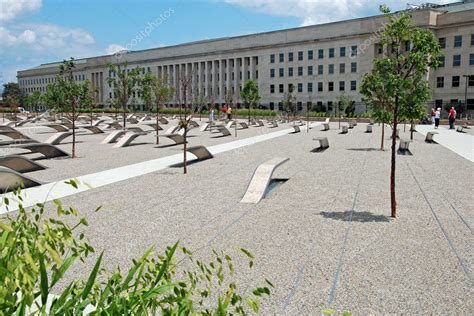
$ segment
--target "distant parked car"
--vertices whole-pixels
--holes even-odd
[[[25,113],[26,114],[30,113],[30,112],[26,110],[22,107],[20,107],[18,108],[20,113]]]

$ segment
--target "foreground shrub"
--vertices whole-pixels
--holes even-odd
[[[94,315],[114,315],[193,314],[216,315],[258,313],[260,299],[270,294],[271,283],[267,280],[265,286],[255,288],[247,299],[239,292],[236,284],[229,280],[234,274],[234,265],[231,257],[223,252],[213,251],[213,261],[206,263],[194,258],[192,252],[176,243],[160,254],[154,252],[154,246],[147,250],[140,258],[133,260],[131,268],[123,273],[118,266],[113,272],[108,272],[101,267],[104,254],[100,254],[87,280],[77,279],[66,285],[64,289],[58,290],[56,285],[63,279],[65,274],[77,260],[84,261],[94,250],[87,242],[84,234],[78,231],[88,225],[86,218],[80,218],[76,209],[63,206],[60,201],[55,201],[57,217],[49,218],[45,217],[46,210],[43,204],[38,204],[30,210],[25,210],[21,204],[15,217],[7,216],[5,220],[0,220],[0,315],[46,314],[51,315],[79,315],[83,313]],[[240,253],[247,258],[249,270],[253,267],[253,255],[245,249],[240,249]],[[7,206],[10,202],[6,197],[2,202]],[[14,195],[21,200],[19,189]],[[74,224],[67,224],[63,217]],[[185,264],[191,269],[182,268]],[[71,180],[72,186],[77,184]],[[180,262],[176,257],[180,254]]]

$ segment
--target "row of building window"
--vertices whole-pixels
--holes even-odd
[[[453,47],[455,48],[459,48],[463,46],[463,36],[461,35],[455,35],[453,39]],[[439,43],[441,47],[442,48],[446,48],[447,44],[446,44],[447,42],[446,37],[441,37],[443,38],[439,38]],[[471,46],[474,46],[474,34],[471,34],[470,43]]]
[[[295,85],[291,83],[287,85],[287,89],[285,92],[285,84],[278,84],[278,93],[291,92],[289,93],[295,92]],[[297,83],[296,88],[296,92],[301,93],[305,92],[303,88],[304,88],[304,83]],[[354,80],[350,82],[350,91],[357,91],[357,82],[358,81]],[[332,82],[327,82],[327,91],[333,92],[335,88],[335,83],[331,81]],[[306,92],[311,93],[313,92],[313,83],[309,81],[306,85]],[[346,81],[339,81],[339,91],[346,91]],[[317,82],[317,92],[324,92],[324,82]],[[270,88],[270,94],[276,93],[276,85],[271,83]]]
[[[336,57],[336,48],[328,48],[328,58],[332,58]],[[339,47],[339,57],[347,57],[346,47]],[[295,59],[294,52],[287,52],[287,61],[292,63]],[[352,57],[357,56],[357,50],[358,50],[356,45],[351,46],[350,56]],[[306,52],[307,60],[314,60],[314,54],[313,50],[309,50]],[[297,61],[304,61],[304,51],[297,51]],[[318,49],[318,59],[323,59],[325,55],[325,49]],[[278,53],[278,59],[280,63],[285,62],[285,53]],[[276,63],[276,54],[270,54],[270,63]]]
[[[33,85],[50,84],[56,82],[56,77],[49,77],[47,78],[25,79],[19,81],[20,85],[24,86]],[[80,74],[78,75],[74,75],[74,80],[77,81],[82,81],[86,80],[85,74]]]
[[[453,55],[452,64],[453,67],[460,67],[462,63],[462,56],[460,55]],[[439,60],[440,62],[440,67],[445,67],[445,63],[446,61],[445,56],[441,56]],[[469,57],[469,65],[472,66],[474,65],[474,54],[470,54]]]
[[[456,87],[460,87],[461,79],[461,77],[459,76],[452,76],[451,81],[451,87],[456,88]],[[436,80],[436,84],[437,88],[444,88],[445,86],[445,77],[437,77]],[[467,80],[468,80],[467,83],[469,87],[474,87],[474,76],[469,76]]]
[[[346,64],[342,62],[339,66],[339,73],[342,74],[346,73]],[[335,74],[335,64],[328,64],[328,74]],[[324,75],[324,65],[318,65],[317,70],[317,75]],[[313,66],[307,66],[307,76],[314,76],[314,71]],[[298,76],[304,76],[304,68],[301,66],[296,68]],[[351,67],[350,72],[353,73],[357,73],[357,63],[351,63]],[[294,77],[294,67],[289,67],[287,72],[289,77]],[[276,74],[276,69],[270,69],[270,78],[275,78]],[[279,68],[279,77],[284,77],[285,68]]]

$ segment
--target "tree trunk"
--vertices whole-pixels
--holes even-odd
[[[156,144],[159,144],[159,106],[157,106],[156,121],[157,119],[156,126]]]
[[[385,125],[383,121],[382,124],[382,130],[381,145],[380,150],[383,151],[384,151],[384,129]]]
[[[187,174],[187,125],[184,126],[185,130],[183,135],[184,137],[184,143],[183,162],[183,166],[184,174]],[[185,123],[186,125],[186,122]]]
[[[75,130],[75,102],[73,99],[72,108],[72,134],[73,138],[72,145],[72,158],[75,158],[75,135],[76,137]]]
[[[396,142],[397,138],[396,136],[398,124],[397,120],[398,108],[398,97],[395,101],[395,106],[393,114],[393,126],[392,133],[391,156],[391,167],[390,184],[391,206],[391,217],[394,218],[396,217],[396,191],[395,187],[396,175]]]
[[[414,133],[413,124],[413,120],[410,120],[410,139],[413,140],[413,131]]]
[[[123,108],[123,127],[125,130],[126,126],[126,114],[125,109],[126,111],[126,105],[124,105]]]

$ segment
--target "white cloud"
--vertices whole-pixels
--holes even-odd
[[[35,11],[40,9],[42,5],[42,0],[0,0],[0,22],[9,21],[13,19],[17,16],[25,12],[30,11]]]
[[[19,45],[27,43],[28,44],[32,43],[36,40],[36,36],[35,32],[34,32],[29,29],[23,31],[17,35],[16,35],[11,32],[7,28],[0,26],[0,41],[3,45],[8,46],[12,46]]]
[[[377,11],[380,4],[386,4],[394,10],[405,9],[405,3],[398,0],[379,0],[375,1],[371,0],[295,0],[291,1],[283,0],[223,0],[227,3],[241,6],[259,12],[277,16],[287,16],[299,18],[302,26],[314,24],[318,24],[366,16],[369,14]],[[410,2],[414,4],[419,4],[427,1],[425,0],[411,0]],[[439,0],[433,2],[440,3],[454,2],[453,0]]]
[[[126,50],[125,47],[122,46],[118,44],[110,44],[105,50],[105,52],[107,55],[111,55],[121,51]]]

